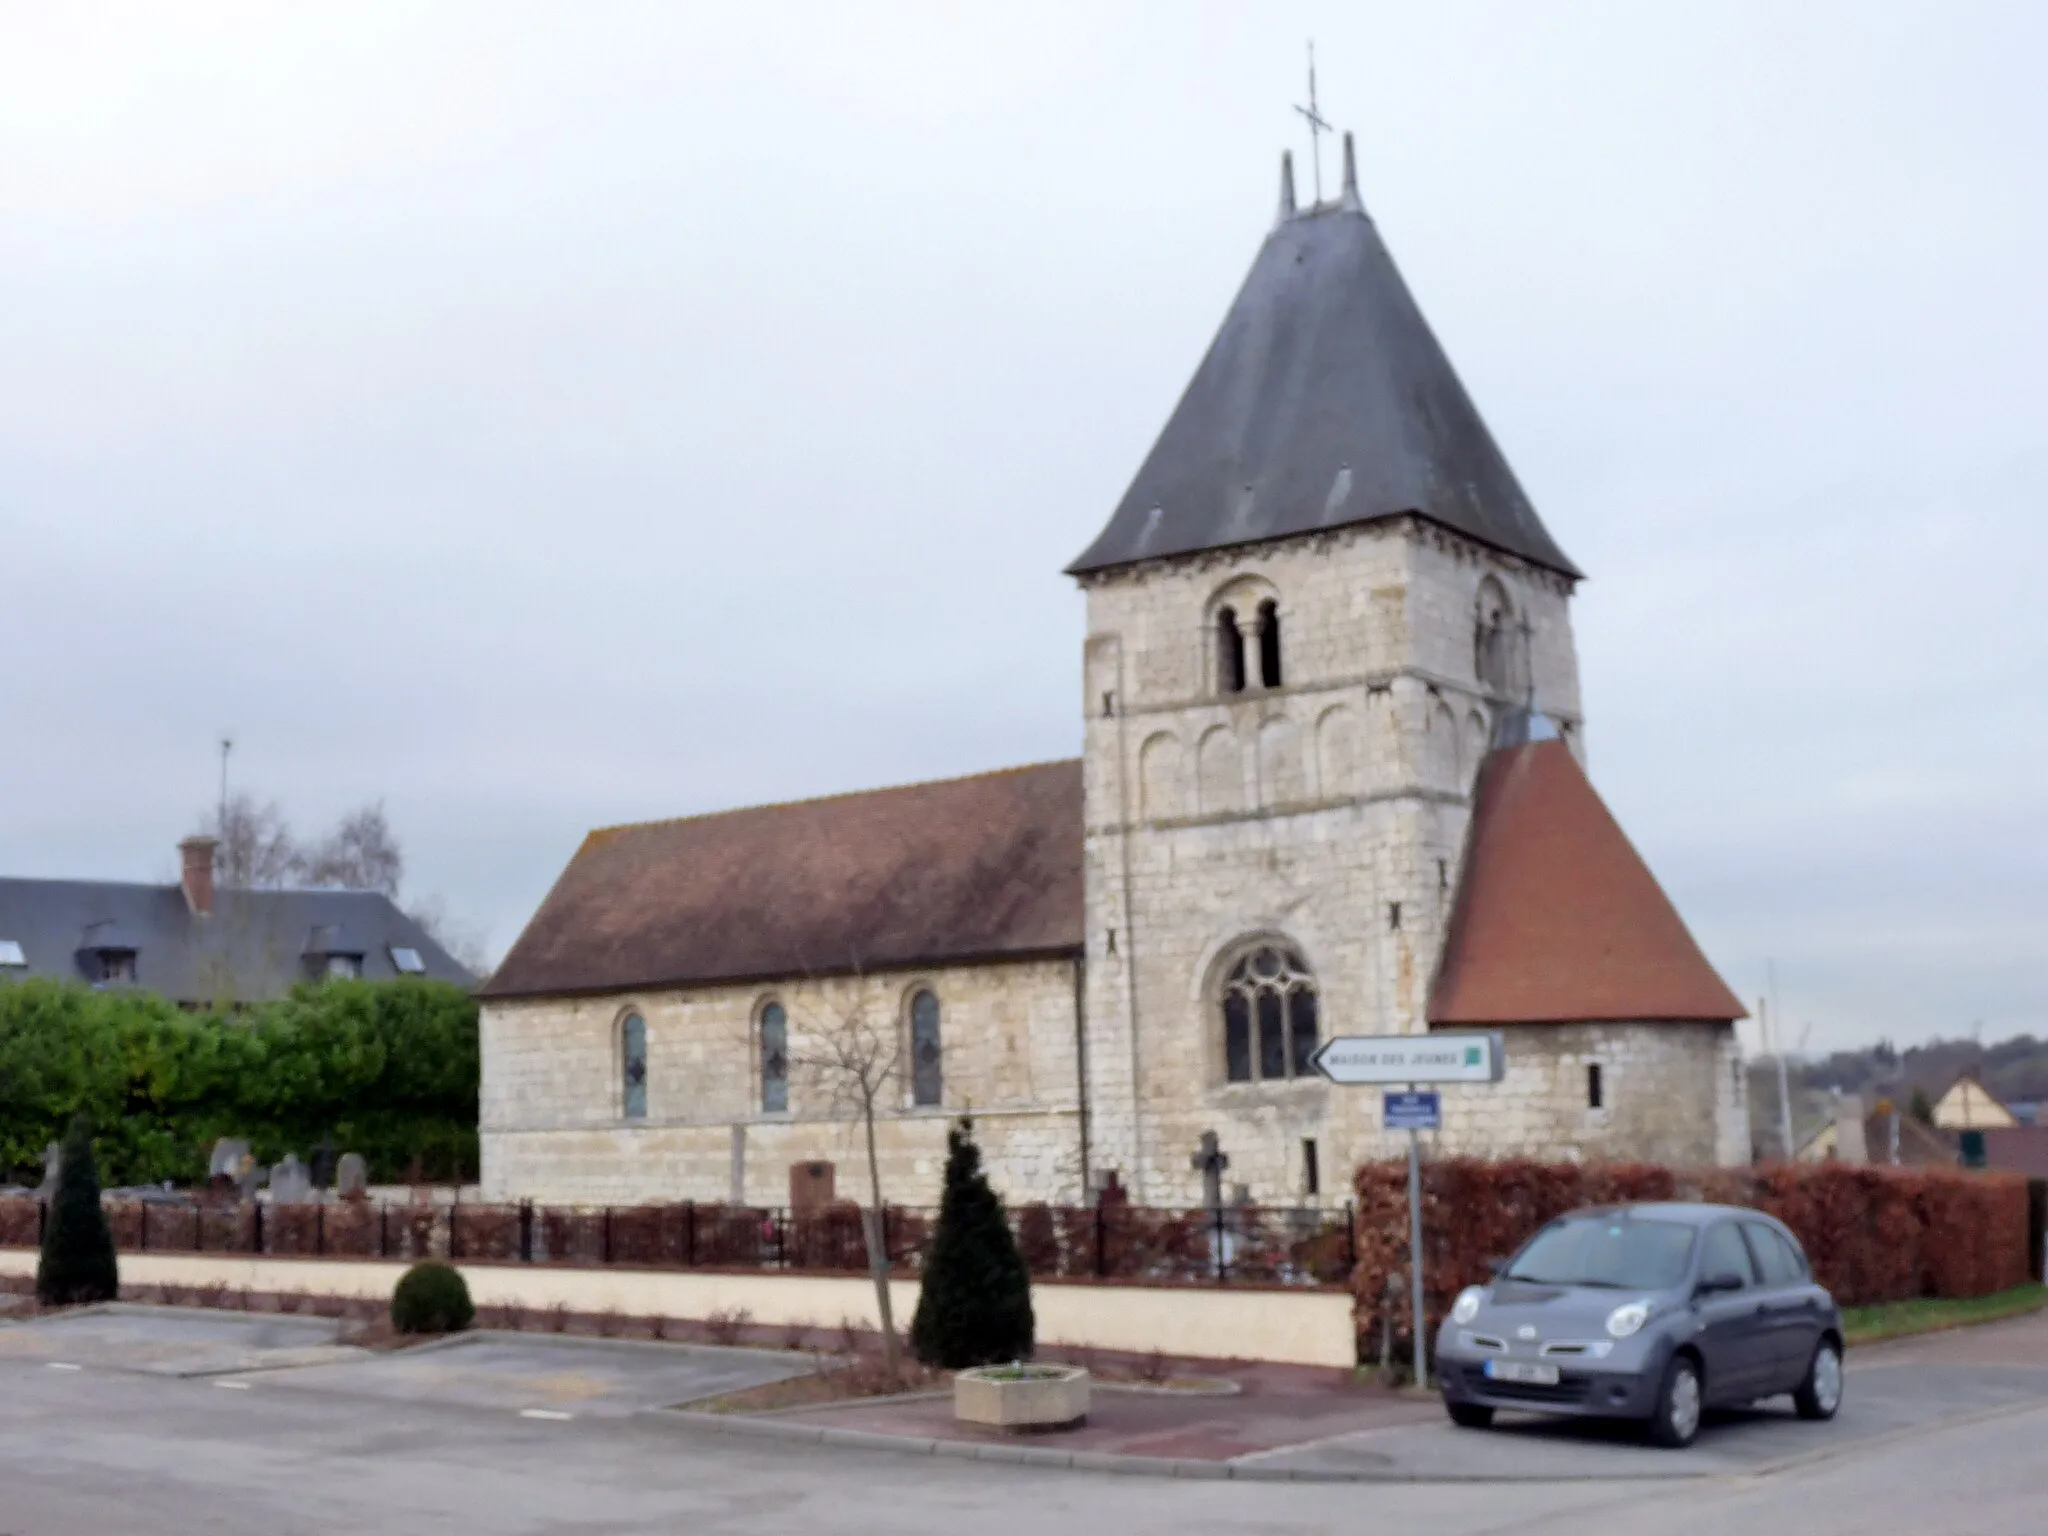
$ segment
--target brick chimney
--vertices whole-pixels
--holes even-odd
[[[182,860],[181,885],[190,909],[195,915],[204,916],[210,914],[214,901],[214,862],[217,838],[196,834],[183,840],[178,845]]]

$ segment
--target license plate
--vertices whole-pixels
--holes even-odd
[[[1558,1366],[1494,1359],[1484,1361],[1484,1373],[1488,1378],[1502,1381],[1540,1385],[1557,1385],[1561,1379]]]

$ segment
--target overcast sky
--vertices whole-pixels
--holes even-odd
[[[1272,217],[1281,150],[1302,160],[1303,40],[1317,39],[1323,110],[1357,135],[1365,201],[1549,528],[1590,577],[1574,603],[1594,778],[1735,989],[1754,998],[1775,956],[1785,1016],[1814,1048],[1966,1030],[2048,1033],[2047,442],[2047,6],[1877,3],[843,6],[186,4],[0,6],[0,873],[163,880],[215,792],[217,735],[234,732],[233,776],[309,830],[379,795],[406,843],[409,895],[436,896],[501,954],[589,826],[992,768],[1078,751],[1081,600],[1060,571],[1107,518],[1208,342]]]

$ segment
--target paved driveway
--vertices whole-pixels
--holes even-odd
[[[508,1410],[536,1415],[619,1416],[683,1403],[812,1373],[811,1358],[787,1351],[552,1337],[545,1335],[477,1333],[436,1345],[293,1369],[265,1372],[263,1389],[303,1391]]]
[[[347,1357],[361,1352],[334,1344],[340,1325],[335,1320],[299,1315],[253,1315],[201,1309],[135,1306],[120,1304],[0,1326],[0,1358],[180,1376],[212,1375]]]

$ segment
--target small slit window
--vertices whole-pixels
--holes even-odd
[[[933,992],[925,988],[914,995],[911,1006],[911,1053],[914,1104],[921,1106],[936,1106],[942,1102],[943,1089],[939,1002]]]
[[[1605,1107],[1604,1079],[1603,1066],[1597,1062],[1587,1065],[1587,1101],[1589,1109],[1598,1110]]]
[[[771,1001],[762,1008],[760,1020],[761,1107],[765,1113],[782,1113],[788,1109],[787,1015],[782,1004]]]
[[[1218,610],[1216,618],[1218,651],[1218,684],[1220,692],[1228,694],[1243,693],[1247,683],[1245,643],[1235,608],[1225,606]]]
[[[1264,688],[1278,689],[1283,681],[1280,618],[1276,603],[1270,599],[1261,603],[1258,612],[1258,633],[1261,683]]]
[[[640,1119],[647,1115],[647,1033],[643,1017],[636,1012],[627,1015],[620,1025],[623,1118]]]
[[[392,946],[389,952],[394,969],[401,974],[410,975],[424,974],[425,966],[422,957],[416,948],[405,946]]]

